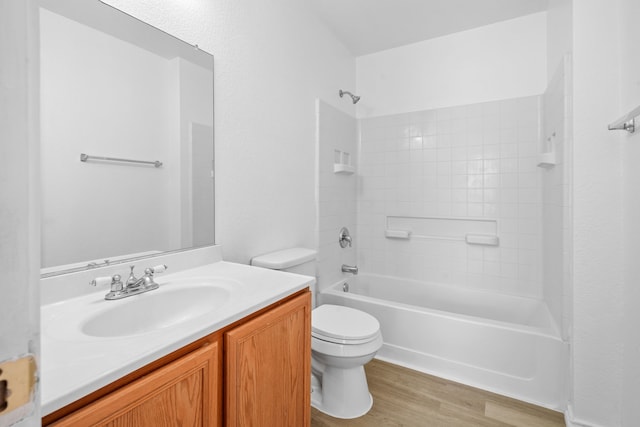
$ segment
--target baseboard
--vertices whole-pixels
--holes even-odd
[[[571,403],[569,403],[566,412],[565,410],[564,416],[566,427],[605,427],[600,425],[596,424],[589,423],[583,420],[576,420],[576,419],[573,413],[573,408]]]

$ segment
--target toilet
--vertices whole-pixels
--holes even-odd
[[[369,390],[363,365],[371,361],[383,343],[378,320],[367,313],[348,307],[326,304],[313,308],[311,321],[312,325],[312,388],[311,403],[314,408],[333,417],[348,419],[360,417],[368,412],[372,406],[373,400]],[[250,265],[311,276],[315,276],[315,265],[316,251],[304,248],[292,248],[254,257]],[[312,291],[315,307],[315,287]]]

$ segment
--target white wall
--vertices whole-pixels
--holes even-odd
[[[341,264],[356,265],[356,249],[360,243],[361,238],[356,227],[356,203],[358,174],[346,175],[334,173],[335,150],[349,153],[351,165],[358,166],[357,122],[355,118],[329,105],[319,99],[317,103],[318,127],[318,172],[319,212],[318,217],[319,227],[317,288],[321,290],[350,275],[341,272]],[[341,227],[347,227],[353,240],[352,247],[340,248],[338,241],[338,235]]]
[[[39,358],[39,239],[39,154],[38,139],[39,127],[38,96],[38,12],[34,1],[1,1],[0,6],[0,112],[0,158],[3,162],[0,172],[0,268],[3,277],[2,292],[2,309],[0,313],[0,362],[32,352]],[[17,416],[18,410],[0,416],[0,425],[9,425],[24,415],[24,419],[16,426],[37,426],[41,425],[39,407],[34,406]],[[35,402],[39,401],[39,390],[35,390]]]
[[[307,14],[308,4],[294,0],[281,0],[270,2],[255,0],[242,2],[214,1],[214,38],[216,109],[216,159],[218,178],[216,189],[216,226],[217,242],[223,244],[226,259],[245,262],[252,256],[268,251],[294,246],[315,247],[317,242],[316,226],[317,222],[315,136],[315,99],[319,98],[342,111],[354,114],[353,105],[346,99],[338,98],[337,91],[342,88],[346,90],[355,88],[354,59],[327,29]]]
[[[624,288],[625,256],[623,249],[626,234],[634,228],[622,223],[629,212],[623,209],[625,197],[637,198],[636,182],[630,177],[627,195],[622,190],[626,180],[623,174],[623,154],[626,145],[632,142],[621,132],[608,131],[606,125],[623,114],[620,104],[620,94],[627,89],[620,81],[622,58],[630,53],[621,50],[621,41],[627,39],[627,35],[621,38],[616,29],[621,26],[622,1],[581,0],[573,2],[574,72],[574,142],[573,221],[574,227],[573,250],[573,336],[571,348],[572,376],[570,387],[570,411],[575,422],[591,426],[621,426],[621,419],[623,378],[630,374],[637,374],[638,361],[629,361],[629,367],[636,368],[628,373],[623,368],[625,301],[633,294]],[[637,406],[637,394],[624,399]],[[627,305],[637,312],[637,301],[627,301]],[[637,170],[637,158],[629,160]],[[639,425],[636,421],[625,425]]]
[[[624,175],[624,189],[623,198],[625,249],[625,287],[624,291],[625,307],[625,317],[623,323],[623,380],[621,396],[622,412],[622,426],[640,425],[640,406],[637,399],[640,394],[640,335],[637,330],[640,323],[640,287],[637,282],[640,275],[640,224],[638,220],[640,216],[640,169],[638,165],[640,158],[640,131],[632,136],[622,135],[622,150]],[[640,15],[640,3],[636,0],[622,0],[619,7],[621,70],[621,80],[619,89],[621,96],[620,113],[623,114],[640,105],[640,58],[637,54],[638,39],[640,41],[640,27],[637,20]]]
[[[257,0],[238,2],[197,0],[175,3],[158,0],[109,0],[112,4],[134,15],[214,54],[216,166],[216,241],[224,246],[225,259],[246,263],[252,256],[276,249],[294,246],[316,247],[317,217],[315,155],[315,100],[318,96],[342,111],[354,114],[353,105],[337,96],[338,89],[350,90],[355,87],[355,61],[345,47],[322,25],[308,13],[309,4],[292,0],[265,2]]]
[[[490,25],[357,58],[357,94],[363,97],[358,106],[358,117],[369,117],[492,101],[541,94],[546,89],[546,13],[542,12]]]
[[[569,106],[571,102],[572,76],[570,55],[566,55],[558,65],[550,80],[548,88],[543,97],[543,128],[541,146],[542,151],[555,153],[555,166],[541,169],[542,185],[543,214],[542,219],[543,295],[549,309],[566,340],[568,336],[570,320],[567,315],[569,292],[570,276],[571,224],[570,220],[571,206],[570,177],[572,173],[571,164],[571,126],[567,126],[572,119]]]
[[[546,47],[547,53],[547,74],[550,81],[553,78],[554,74],[563,60],[565,53],[570,52],[572,48],[573,37],[572,18],[572,4],[573,0],[549,0],[547,12],[547,43]]]

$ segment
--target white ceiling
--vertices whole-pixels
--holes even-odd
[[[359,56],[482,26],[537,12],[546,10],[548,0],[311,0],[313,7],[319,16],[355,56]]]

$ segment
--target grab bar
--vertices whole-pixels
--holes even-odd
[[[622,117],[610,124],[609,123],[608,130],[625,130],[630,133],[635,133],[635,118],[640,116],[640,105],[626,115]]]
[[[123,162],[141,164],[148,164],[152,165],[157,168],[162,167],[163,163],[159,161],[148,161],[136,160],[119,158],[96,156],[91,156],[81,152],[80,157],[80,161],[85,162],[93,159],[106,161]]]

